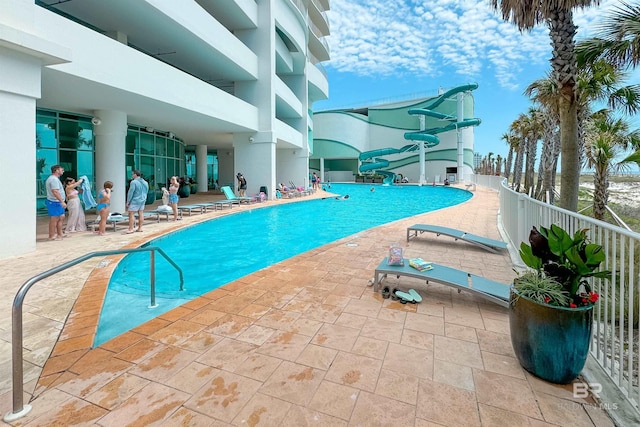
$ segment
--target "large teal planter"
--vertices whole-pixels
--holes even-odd
[[[574,308],[565,308],[552,306],[535,302],[522,296],[517,297],[517,292],[512,287],[509,314],[512,345],[519,362],[527,371],[540,378],[553,383],[566,384],[578,377],[586,362],[590,345],[593,320],[593,306]]]

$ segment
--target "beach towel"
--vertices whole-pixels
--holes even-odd
[[[83,180],[80,185],[82,200],[84,205],[84,209],[87,210],[91,209],[97,206],[97,204],[91,192],[91,184],[86,175],[79,177]]]

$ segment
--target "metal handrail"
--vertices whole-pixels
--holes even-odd
[[[15,296],[12,308],[12,376],[13,402],[12,411],[5,415],[4,422],[11,422],[24,416],[30,412],[32,405],[24,405],[23,398],[23,339],[22,306],[27,293],[32,286],[39,281],[65,270],[93,257],[97,257],[138,252],[150,252],[151,301],[150,308],[156,307],[155,298],[155,251],[159,252],[179,273],[180,281],[180,291],[184,291],[184,279],[182,270],[161,248],[154,246],[148,246],[137,248],[92,252],[58,266],[32,277],[23,284]]]

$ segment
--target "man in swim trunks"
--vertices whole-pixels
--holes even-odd
[[[129,234],[134,233],[135,217],[136,211],[138,215],[138,226],[136,231],[141,232],[144,218],[143,211],[147,200],[148,184],[144,179],[142,179],[140,171],[136,169],[132,173],[132,178],[127,195],[127,201],[126,205],[129,217],[129,223],[128,230],[124,233]]]
[[[64,188],[60,178],[65,170],[59,165],[53,165],[51,168],[51,174],[46,181],[46,191],[47,197],[45,202],[50,218],[48,240],[60,240],[64,237],[62,229],[65,216],[65,211],[66,205],[64,195]]]

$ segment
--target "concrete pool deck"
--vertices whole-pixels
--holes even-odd
[[[115,264],[110,259],[92,259],[35,285],[26,298],[24,309],[25,403],[32,401],[33,411],[11,425],[97,425],[102,426],[191,425],[291,425],[489,426],[614,425],[592,400],[574,399],[571,386],[552,385],[529,375],[519,366],[511,348],[507,310],[449,288],[404,277],[387,279],[391,285],[418,289],[424,301],[414,306],[384,299],[368,285],[390,242],[399,242],[405,249],[405,257],[418,257],[507,283],[515,276],[508,252],[493,254],[466,243],[429,234],[405,243],[406,227],[420,222],[456,228],[498,240],[498,193],[478,187],[472,199],[460,205],[394,222],[334,242],[249,275],[164,314],[96,348],[90,349],[105,288]],[[46,241],[46,217],[38,220],[38,244],[35,253],[0,261],[4,277],[0,293],[0,410],[4,415],[11,410],[11,305],[17,289],[31,276],[92,251],[135,246],[169,231],[238,209],[184,216],[181,222],[146,223],[143,233],[122,234],[126,226],[103,237],[80,232],[62,241]],[[198,193],[180,202],[187,204],[224,198],[220,195]],[[267,202],[261,206],[327,196],[322,191],[308,197]],[[241,207],[250,210],[261,204]]]

